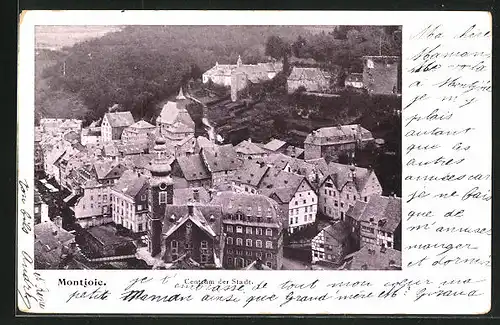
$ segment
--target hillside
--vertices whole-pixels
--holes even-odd
[[[120,104],[137,118],[153,114],[155,104],[176,92],[181,83],[191,77],[196,77],[216,63],[234,63],[240,54],[244,61],[249,63],[266,60],[264,53],[266,39],[272,35],[278,35],[289,42],[301,35],[309,35],[308,31],[300,27],[270,26],[201,26],[126,26],[122,30],[106,34],[100,38],[90,39],[65,48],[65,53],[50,51],[36,56],[37,83],[35,104],[37,116],[84,117],[89,121],[98,118],[114,103]],[[44,42],[48,42],[46,34]]]

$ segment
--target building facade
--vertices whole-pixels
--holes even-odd
[[[222,228],[225,237],[225,241],[222,266],[227,269],[243,269],[258,260],[271,269],[278,270],[282,268],[283,246],[283,237],[282,214],[277,203],[265,196],[223,191],[216,194],[211,202],[212,205],[221,206],[223,211]]]
[[[109,142],[113,140],[120,140],[124,129],[134,124],[134,120],[131,112],[128,111],[124,112],[109,112],[104,115],[103,120],[101,126],[101,134],[103,142]]]
[[[287,80],[287,87],[288,93],[292,93],[296,91],[302,87],[307,91],[314,92],[325,92],[329,90],[331,77],[329,73],[318,68],[309,68],[293,67],[292,71],[289,76]]]
[[[382,193],[382,188],[378,179],[374,171],[369,169],[334,163],[329,163],[329,175],[324,179],[319,188],[318,194],[319,198],[319,208],[322,214],[334,220],[346,220],[345,216],[348,209],[353,206],[359,200],[363,202],[368,202],[371,196]]]
[[[121,138],[123,142],[147,141],[149,140],[149,135],[154,133],[157,128],[155,126],[143,120],[137,122],[124,129]]]
[[[313,264],[325,264],[334,267],[338,267],[342,265],[344,258],[347,254],[349,245],[348,246],[349,230],[341,221],[323,228],[312,240],[311,245],[311,251],[312,253],[311,260]]]

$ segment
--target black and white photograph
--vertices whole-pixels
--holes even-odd
[[[112,25],[35,25],[34,258],[35,269],[80,270],[107,269],[176,270],[402,270],[402,95],[402,26],[358,25],[278,25],[270,26],[204,25]]]

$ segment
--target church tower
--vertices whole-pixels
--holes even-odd
[[[153,151],[157,156],[150,162],[148,168],[152,174],[149,180],[149,191],[148,236],[149,238],[148,249],[152,256],[156,256],[161,250],[162,224],[165,213],[166,205],[173,205],[173,181],[170,175],[171,169],[165,139],[158,137],[155,141],[155,145]]]

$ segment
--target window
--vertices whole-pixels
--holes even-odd
[[[34,212],[37,213],[39,213],[40,209],[38,206],[35,206]]]
[[[273,253],[266,253],[266,259],[271,259],[273,257],[272,254]]]
[[[246,234],[252,234],[252,228],[250,227],[246,227]]]
[[[315,198],[313,196],[312,200],[313,204],[315,202]]]
[[[295,201],[295,205],[298,205],[298,201]]]
[[[268,228],[266,230],[266,236],[272,236],[272,229]]]
[[[204,240],[202,240],[200,245],[201,249],[207,249],[208,247],[208,242]]]
[[[141,197],[141,201],[145,201],[146,199],[146,194],[142,194]]]
[[[159,195],[159,204],[162,204],[167,202],[166,197],[167,199],[167,193],[165,192],[160,192]]]
[[[139,211],[142,210],[143,206],[142,208],[142,205],[138,205],[137,208]]]
[[[107,195],[103,195],[103,201],[106,202],[107,200]]]
[[[387,237],[390,238],[392,238],[392,233],[387,233]]]
[[[233,264],[233,258],[232,257],[228,257],[227,260],[227,261],[229,265]]]
[[[346,195],[348,201],[350,198],[349,194]]]
[[[262,228],[256,228],[256,235],[262,235]]]
[[[327,190],[325,188],[324,192],[326,196],[327,193]]]
[[[330,190],[328,191],[330,196],[332,196],[332,191]]]
[[[293,224],[293,218],[290,218],[290,222],[288,223]]]
[[[252,247],[252,239],[246,239],[246,246],[251,247]]]
[[[262,241],[260,240],[256,240],[255,245],[257,246],[255,247],[262,248]]]
[[[172,240],[171,243],[171,249],[172,253],[177,253],[178,246],[178,242],[176,240]]]
[[[93,208],[93,204],[91,202],[90,207],[92,210]]]
[[[236,233],[243,233],[242,226],[237,226],[236,229]]]
[[[357,201],[356,200],[356,195],[354,195],[353,200]]]
[[[368,199],[369,198],[365,196],[364,198],[364,202],[367,202]]]
[[[334,202],[334,206],[337,207],[338,207],[338,202],[336,199]]]
[[[391,242],[387,242],[387,247],[390,248],[392,247],[392,243]]]
[[[236,241],[236,245],[241,246],[243,245],[243,241],[242,238],[237,238]]]
[[[227,252],[229,254],[233,254],[233,250],[232,249],[228,249]]]
[[[333,191],[333,196],[336,197],[336,193],[337,192]]]
[[[260,259],[261,257],[262,259],[262,252],[256,252],[256,257]]]
[[[236,255],[243,255],[243,251],[241,250],[236,250]]]
[[[138,223],[138,230],[139,232],[143,230],[143,226],[141,222],[139,225]]]
[[[266,265],[270,268],[272,268],[272,263],[270,262],[266,262]]]
[[[306,205],[305,210],[306,214],[308,211],[308,207]]]
[[[192,247],[192,246],[190,242],[186,242],[185,245],[185,249],[191,249]]]
[[[298,223],[298,217],[295,217],[295,223]]]
[[[247,250],[245,253],[247,256],[252,256],[252,251]]]
[[[233,238],[231,237],[227,237],[227,244],[232,245],[233,243]]]
[[[342,201],[341,203],[341,208],[345,207],[344,206],[344,203]]]
[[[91,202],[93,199],[94,199],[92,194],[90,197]]]
[[[306,204],[306,200],[303,200],[303,204]]]
[[[271,249],[273,248],[272,242],[270,241],[266,241],[266,248]]]
[[[201,254],[201,263],[207,263],[208,261],[208,255],[204,254]]]
[[[304,222],[307,222],[307,217],[309,216],[305,215],[304,216]]]
[[[98,201],[100,201],[101,197],[100,193],[98,196]]]
[[[233,232],[233,226],[231,225],[227,225],[227,232]]]

